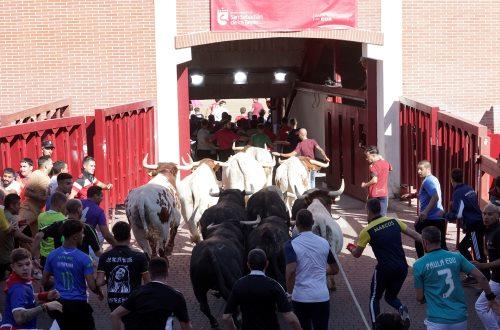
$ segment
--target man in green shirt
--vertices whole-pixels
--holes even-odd
[[[250,145],[256,147],[264,148],[266,146],[271,146],[272,143],[270,139],[264,132],[264,125],[262,124],[258,124],[257,127],[257,133],[253,134],[250,139],[249,144]]]
[[[56,222],[65,220],[65,206],[67,201],[67,197],[63,193],[59,192],[55,192],[51,197],[50,204],[51,202],[51,209],[45,212],[41,213],[38,217],[38,229],[41,230],[47,227]],[[45,264],[45,261],[50,252],[54,249],[54,238],[48,237],[42,240],[40,244],[40,253],[41,257],[40,259],[42,266]]]

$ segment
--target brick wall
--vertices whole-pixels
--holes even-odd
[[[403,5],[403,92],[405,97],[444,109],[479,123],[487,111],[494,105],[499,112],[500,98],[500,35],[498,31],[498,17],[500,17],[500,0],[469,0],[465,1],[447,0],[404,0]],[[500,132],[500,116],[486,115],[482,123],[491,125],[487,118],[497,118],[495,124],[497,132]]]
[[[73,97],[73,108],[76,113],[90,112],[96,107],[114,105],[156,97],[154,18],[154,0],[88,0],[84,1],[68,0],[1,0],[0,8],[0,113],[8,113],[43,104],[50,101],[66,97]]]
[[[210,31],[210,0],[177,0],[177,27],[178,35],[186,34],[195,32]],[[380,31],[380,0],[358,0],[358,28],[367,30]]]

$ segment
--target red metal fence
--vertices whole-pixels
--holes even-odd
[[[73,117],[45,120],[47,121],[29,123],[10,126],[0,127],[0,168],[11,167],[18,170],[20,160],[24,157],[30,157],[35,163],[35,169],[37,160],[41,155],[41,142],[45,140],[52,140],[55,146],[53,159],[62,160],[68,163],[70,173],[75,176],[79,175],[83,157],[85,156],[87,147],[86,142],[86,122],[84,116]]]
[[[450,179],[450,171],[454,168],[461,168],[464,172],[464,181],[477,190],[482,199],[487,193],[480,181],[487,179],[481,178],[479,166],[476,162],[477,158],[482,155],[489,156],[490,144],[486,127],[440,111],[438,107],[431,107],[401,97],[400,102],[401,157],[401,181],[402,187],[409,187],[418,190],[422,180],[418,177],[416,168],[419,161],[428,160],[432,163],[433,173],[440,181],[443,194],[442,199],[446,211],[451,199],[452,189]]]
[[[63,99],[57,101],[32,108],[16,112],[11,114],[5,115],[0,116],[0,125],[3,126],[25,123],[42,121],[50,119],[63,118],[70,117],[71,113],[71,99]]]
[[[96,177],[104,183],[112,183],[113,187],[105,197],[104,207],[113,208],[118,204],[123,203],[128,193],[131,189],[143,184],[148,180],[147,172],[140,166],[145,155],[149,153],[149,162],[154,162],[157,158],[155,151],[155,119],[156,103],[152,101],[145,101],[104,109],[95,109],[95,133],[93,139],[92,154],[96,161]]]

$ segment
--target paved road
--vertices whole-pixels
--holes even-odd
[[[187,299],[189,314],[192,319],[194,329],[210,329],[208,321],[198,309],[198,305],[192,291],[189,276],[189,266],[190,254],[193,246],[189,241],[188,231],[182,228],[178,234],[173,255],[170,259],[170,265],[169,284],[183,293]],[[376,263],[370,248],[368,247],[361,259],[353,259],[345,249],[339,257],[357,297],[364,311],[365,317],[369,319],[368,307],[370,283],[372,272]],[[330,329],[365,329],[345,284],[340,275],[335,277],[337,282],[337,291],[331,294],[331,312]],[[341,224],[346,241],[354,240],[360,231],[366,223],[363,204],[343,196],[339,206],[334,210],[334,214],[341,214],[345,219]],[[410,267],[409,274],[400,295],[401,300],[408,305],[412,320],[411,329],[424,329],[423,322],[425,315],[424,306],[419,305],[416,301],[412,284],[412,271]],[[95,296],[91,296],[90,302],[94,308],[94,315],[98,329],[110,329],[109,312],[105,303],[96,301]],[[482,329],[473,308],[473,302],[477,296],[477,289],[466,289],[469,300],[469,329]],[[222,300],[209,295],[209,300],[212,312],[220,320],[224,305]],[[415,211],[398,206],[396,213],[400,219],[412,223],[415,218]],[[416,256],[412,242],[405,238],[404,245],[409,264],[412,265]],[[50,321],[44,318],[39,320],[39,326],[44,329],[49,327]],[[450,243],[455,234],[454,227],[450,225],[448,238]],[[383,301],[381,305],[382,311],[392,311],[390,307]],[[124,220],[124,215],[118,211],[117,217]],[[3,311],[3,296],[0,301],[0,306]]]

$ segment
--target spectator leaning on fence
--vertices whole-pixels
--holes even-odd
[[[403,199],[414,198],[418,197],[420,206],[418,219],[415,223],[415,229],[419,234],[426,226],[434,226],[438,228],[442,236],[440,241],[443,249],[446,249],[446,220],[443,218],[444,214],[441,197],[441,189],[439,181],[432,173],[430,161],[423,160],[418,163],[417,168],[418,174],[423,180],[418,194],[406,194],[401,196]],[[424,250],[422,244],[418,242],[415,242],[416,251],[419,258],[424,255]]]
[[[114,186],[110,183],[106,184],[98,180],[95,176],[96,163],[93,157],[87,156],[83,161],[83,165],[82,174],[73,184],[72,191],[69,198],[74,198],[83,199],[87,198],[87,191],[91,186],[96,185],[104,189],[109,190]]]
[[[458,249],[469,261],[474,260],[484,264],[487,259],[483,249],[484,243],[484,227],[481,210],[479,206],[477,193],[471,187],[463,183],[463,170],[456,168],[451,171],[451,183],[454,189],[452,196],[452,207],[451,211],[445,214],[445,218],[449,221],[455,220],[461,224],[461,228],[465,231],[465,236],[459,244]],[[462,284],[467,285],[474,285],[478,283],[471,277],[467,277]],[[489,269],[482,272],[486,278],[490,278]],[[473,253],[469,253],[469,247]]]

